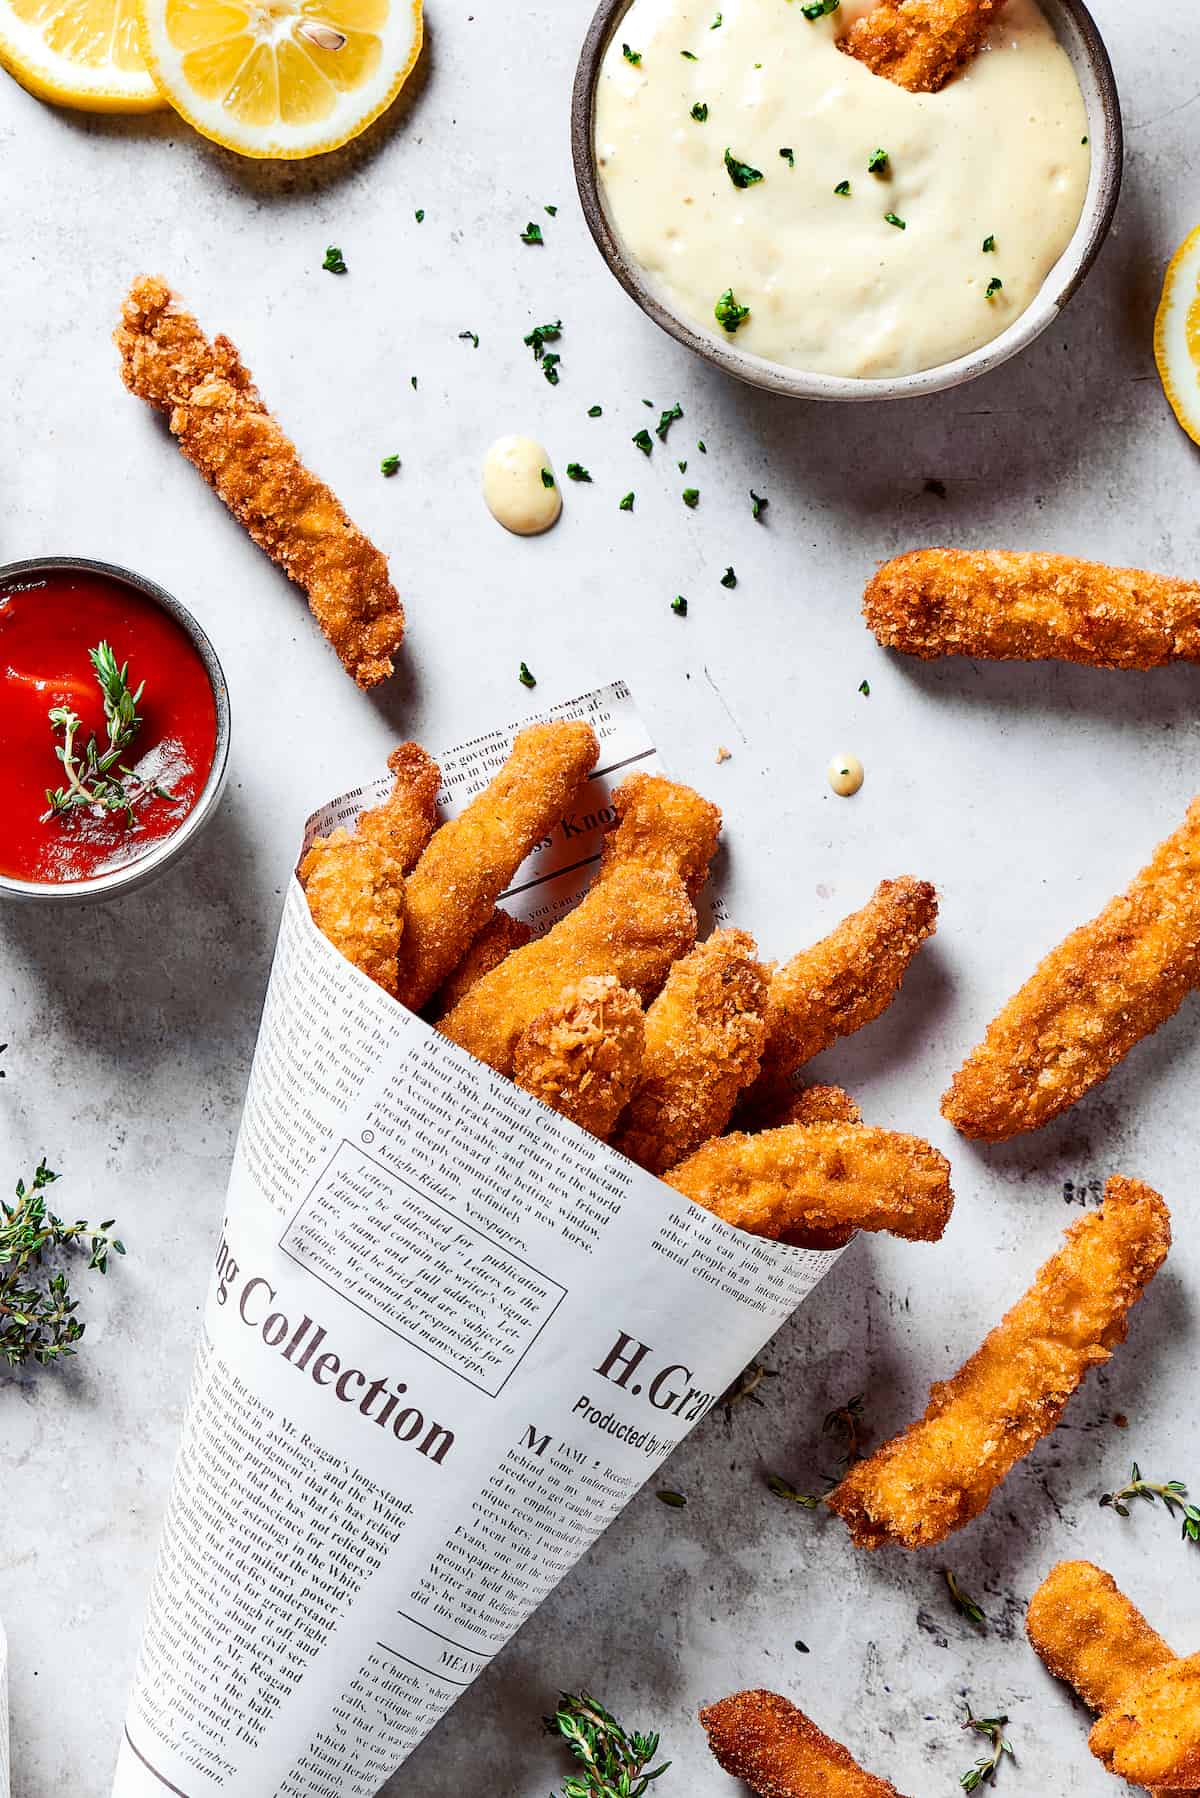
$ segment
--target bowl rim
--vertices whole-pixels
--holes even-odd
[[[1054,321],[1088,275],[1110,230],[1121,191],[1124,160],[1124,137],[1119,92],[1106,44],[1084,0],[1037,0],[1053,27],[1064,13],[1074,26],[1096,93],[1095,107],[1085,92],[1090,140],[1101,155],[1072,238],[1030,305],[1001,335],[953,360],[905,375],[886,377],[839,376],[797,369],[771,361],[708,336],[666,305],[642,270],[624,250],[606,215],[596,163],[593,126],[596,89],[606,49],[634,0],[599,0],[580,51],[571,101],[571,148],[577,190],[587,226],[611,273],[642,310],[669,335],[706,360],[746,383],[789,397],[830,401],[868,402],[920,396],[953,387],[987,373],[1021,352]]]
[[[114,897],[148,881],[185,850],[213,814],[227,775],[231,732],[231,717],[227,683],[218,655],[207,633],[187,608],[174,595],[153,580],[123,566],[84,556],[56,555],[22,559],[0,566],[0,598],[16,581],[56,572],[96,574],[132,589],[167,613],[185,633],[203,664],[213,697],[216,716],[216,737],[209,775],[191,810],[176,829],[141,856],[117,868],[76,882],[30,881],[0,873],[0,899],[79,901]]]

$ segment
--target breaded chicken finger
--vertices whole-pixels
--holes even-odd
[[[413,1011],[421,1009],[458,963],[491,917],[495,903],[531,850],[553,829],[597,760],[600,746],[589,724],[574,721],[532,725],[517,735],[510,756],[497,775],[457,818],[444,825],[432,838],[408,883],[408,916],[400,960],[398,997]]]
[[[401,744],[388,756],[387,765],[394,778],[392,791],[381,805],[362,811],[357,824],[358,833],[379,843],[407,876],[413,869],[437,827],[436,799],[441,780],[439,765],[417,743],[409,741]]]
[[[654,1174],[663,1173],[727,1126],[738,1092],[756,1074],[766,1031],[763,1014],[768,985],[751,936],[741,930],[721,929],[675,965],[646,1016],[645,1051],[640,1079],[614,1139],[614,1147]]]
[[[740,1692],[702,1709],[699,1714],[713,1755],[728,1774],[745,1782],[759,1798],[902,1798],[892,1783],[865,1772],[842,1745],[823,1733],[802,1711],[778,1694],[762,1689]]]
[[[1200,1652],[1159,1669],[1097,1720],[1089,1736],[1089,1747],[1111,1772],[1137,1785],[1183,1790],[1195,1789],[1200,1780]]]
[[[1056,1426],[1068,1401],[1090,1369],[1107,1361],[1126,1334],[1129,1313],[1166,1257],[1170,1242],[1170,1216],[1161,1196],[1140,1183],[1116,1175],[1107,1182],[1103,1206],[1069,1228],[1063,1247],[1042,1267],[1032,1285],[956,1375],[933,1386],[925,1417],[851,1469],[826,1500],[844,1520],[857,1546],[873,1549],[890,1542],[913,1549],[939,1542],[980,1513],[1014,1465]]]
[[[778,1109],[789,1092],[793,1073],[840,1037],[853,1033],[882,1014],[893,999],[917,951],[937,927],[937,896],[931,884],[907,876],[882,882],[866,905],[843,920],[828,936],[772,971],[766,1011],[767,1033],[760,1075],[746,1093],[739,1111],[749,1122]]]
[[[526,922],[496,906],[491,916],[460,961],[439,988],[434,1005],[434,1015],[439,1018],[445,1016],[483,976],[499,965],[512,951],[531,941],[532,929]]]
[[[659,775],[637,773],[627,778],[613,793],[611,802],[618,820],[604,839],[601,858],[601,878],[623,864],[634,864],[647,869],[659,869],[682,881],[693,900],[703,886],[716,847],[721,824],[721,810],[688,786]]]
[[[840,41],[840,47],[883,77],[913,92],[937,92],[982,48],[1003,7],[1004,0],[884,0],[860,18]]]
[[[825,1233],[842,1228],[884,1231],[911,1240],[936,1241],[942,1236],[953,1207],[947,1160],[922,1139],[857,1124],[788,1125],[754,1135],[737,1133],[714,1139],[664,1176],[666,1183],[739,1229],[803,1246],[809,1232]]]
[[[404,633],[404,613],[383,555],[353,523],[334,494],[303,465],[295,448],[265,406],[232,343],[220,335],[211,344],[162,279],[142,275],[132,284],[115,337],[122,359],[122,377],[130,391],[168,415],[170,428],[183,452],[260,547],[306,592],[315,619],[359,687],[370,688],[389,676]]]
[[[642,1062],[645,1022],[640,1000],[610,975],[588,977],[567,988],[558,1001],[534,1019],[520,1037],[514,1051],[513,1079],[520,1086],[600,1140],[607,1140],[637,1081]]]
[[[1051,952],[990,1025],[983,1041],[954,1077],[942,1103],[943,1115],[966,1136],[995,1142],[1044,1125],[1072,1105],[1111,1073],[1130,1050],[1171,1016],[1200,977],[1200,801],[1196,799],[1179,829],[1164,841],[1128,889]]]
[[[936,548],[911,552],[884,563],[866,587],[863,610],[866,622],[881,644],[924,659],[958,655],[987,659],[1058,659],[1108,669],[1152,669],[1177,661],[1200,661],[1200,583],[1060,555]]]

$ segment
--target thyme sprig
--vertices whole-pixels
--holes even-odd
[[[563,1693],[555,1713],[544,1720],[548,1732],[561,1738],[583,1770],[565,1778],[560,1798],[640,1798],[667,1771],[670,1761],[651,1767],[658,1754],[660,1738],[657,1733],[626,1732],[608,1710],[588,1693],[574,1695]]]
[[[982,1608],[960,1585],[956,1575],[952,1569],[946,1568],[943,1573],[952,1601],[961,1614],[973,1623],[986,1628],[986,1615]]]
[[[758,1395],[758,1389],[766,1380],[779,1378],[778,1372],[757,1361],[749,1364],[724,1393],[720,1401],[727,1421],[731,1419],[733,1410],[740,1404],[747,1402],[762,1407],[764,1400]]]
[[[984,1784],[994,1783],[996,1774],[1002,1759],[1006,1754],[1015,1759],[1015,1753],[1004,1732],[1009,1720],[1006,1715],[988,1718],[976,1718],[968,1704],[968,1714],[961,1726],[963,1730],[972,1730],[985,1737],[990,1745],[990,1752],[984,1755],[960,1775],[960,1785],[965,1792],[973,1792]]]
[[[1103,1495],[1099,1502],[1102,1508],[1113,1508],[1120,1517],[1127,1518],[1130,1514],[1128,1500],[1138,1497],[1152,1504],[1160,1499],[1169,1514],[1174,1517],[1178,1511],[1182,1521],[1181,1539],[1188,1542],[1200,1544],[1200,1508],[1187,1500],[1187,1488],[1184,1482],[1174,1479],[1159,1484],[1143,1479],[1138,1463],[1133,1462],[1131,1480],[1119,1490]]]
[[[73,1353],[87,1326],[76,1316],[78,1301],[72,1298],[67,1276],[60,1268],[50,1272],[46,1264],[51,1257],[71,1248],[88,1254],[87,1270],[106,1274],[110,1252],[125,1255],[124,1244],[111,1235],[114,1219],[95,1226],[81,1220],[69,1225],[48,1210],[43,1192],[60,1177],[41,1159],[28,1186],[22,1178],[15,1183],[15,1204],[0,1203],[0,1359],[13,1369],[32,1359],[43,1366]]]
[[[119,666],[111,646],[104,640],[88,652],[96,681],[100,687],[106,725],[106,742],[102,748],[93,731],[82,751],[75,746],[84,721],[68,706],[55,706],[47,713],[53,730],[64,736],[54,750],[66,774],[66,786],[46,790],[49,818],[84,808],[96,814],[124,812],[129,826],[136,825],[135,807],[150,796],[172,800],[175,796],[159,784],[140,780],[122,758],[130,749],[144,721],[137,710],[144,688],[144,681],[132,690],[128,676],[128,661]]]
[[[805,1509],[815,1511],[821,1502],[820,1496],[814,1494],[801,1492],[776,1473],[770,1473],[765,1476],[765,1482],[769,1491],[776,1496],[796,1504]]]
[[[844,1439],[842,1466],[848,1468],[861,1459],[865,1438],[863,1425],[864,1409],[864,1395],[853,1395],[843,1406],[830,1410],[823,1419],[822,1432],[827,1435],[841,1434]]]

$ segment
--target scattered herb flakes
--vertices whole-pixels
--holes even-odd
[[[684,1508],[687,1503],[686,1497],[678,1492],[671,1489],[660,1489],[656,1492],[656,1496],[663,1504],[673,1508]]]
[[[591,483],[592,477],[585,466],[577,462],[568,462],[566,469],[567,477],[575,482]]]
[[[744,189],[765,179],[761,171],[734,157],[730,148],[726,147],[724,154],[724,163],[731,181],[736,188]]]
[[[415,374],[410,377],[410,382],[412,389],[414,392],[418,390],[418,378]]]
[[[988,283],[985,292],[985,298],[990,301],[994,298],[996,294],[1002,290],[1003,286],[1002,280],[998,277],[992,277]]]
[[[838,183],[833,190],[835,194],[840,197],[849,197],[851,194],[851,182],[847,179]]]
[[[558,365],[561,361],[561,356],[554,352],[546,352],[542,359],[542,369],[544,377],[549,384],[557,385],[559,381]]]
[[[634,509],[635,493],[632,490],[619,501],[619,510],[626,512],[630,512]]]
[[[709,109],[707,103],[698,101],[692,105],[690,116],[697,122],[706,122],[709,115]]]
[[[765,1482],[768,1489],[773,1495],[787,1500],[811,1511],[816,1510],[820,1501],[816,1495],[801,1492],[777,1474],[771,1473],[765,1476]]]
[[[884,214],[884,221],[896,228],[902,230],[906,230],[906,221],[890,210]]]
[[[340,275],[349,271],[340,247],[329,245],[326,250],[322,268],[325,271]]]
[[[596,418],[602,416],[602,408],[598,403],[588,408],[587,415],[590,418]]]
[[[547,204],[543,207],[546,214],[552,217],[557,217],[558,207],[554,204]]]
[[[642,52],[633,50],[628,43],[622,43],[622,53],[625,60],[636,67],[642,63]]]
[[[680,460],[677,465],[678,469],[681,474],[686,473],[688,464],[686,460]]]
[[[714,315],[718,323],[722,325],[726,332],[732,335],[748,320],[751,314],[750,307],[739,304],[731,288],[727,288],[717,301],[714,308]]]
[[[1087,146],[1089,143],[1089,138],[1086,134],[1080,140],[1082,146]]]
[[[387,477],[394,476],[400,469],[400,457],[398,453],[390,453],[382,458],[380,464],[380,472]]]
[[[699,503],[700,495],[699,490],[695,488],[685,488],[681,495],[683,503],[688,509],[695,509]]]
[[[663,411],[654,432],[660,441],[665,441],[672,424],[684,416],[682,406],[677,402],[671,407]]]
[[[540,472],[543,488],[550,489],[554,488],[556,484],[554,475],[550,469],[543,467]]]
[[[415,211],[414,217],[418,224],[423,222],[425,218],[425,208],[420,208]]]
[[[466,341],[470,341],[475,349],[478,349],[480,341],[479,335],[473,331],[469,330],[464,330],[458,334],[460,340]]]
[[[996,250],[996,240],[994,235],[990,234],[984,238],[982,245],[982,253],[994,253]]]
[[[755,520],[760,520],[769,503],[769,499],[754,492],[754,490],[749,490],[752,504],[752,515]]]
[[[888,170],[889,162],[889,154],[885,149],[877,148],[870,155],[867,166],[867,171],[876,174],[882,174]]]
[[[653,449],[653,441],[648,430],[642,428],[633,436],[631,441],[649,458]]]
[[[871,692],[869,681],[864,678],[860,683],[858,689],[859,694],[865,697],[869,697]]]
[[[698,440],[697,447],[698,453],[707,454],[706,446],[704,440]]]
[[[795,160],[794,149],[790,147],[781,147],[778,152],[780,158],[786,160],[791,168],[795,168]]]
[[[801,9],[804,17],[812,22],[837,11],[840,5],[840,0],[809,0]]]
[[[727,589],[734,589],[737,585],[737,578],[735,570],[732,566],[728,566],[725,571],[720,580],[721,586]]]
[[[672,612],[679,616],[687,616],[688,610],[688,600],[682,595],[676,595],[671,604],[671,608]],[[658,1496],[662,1497],[661,1492]]]
[[[541,227],[535,221],[529,221],[520,236],[520,240],[527,245],[544,245],[544,239]]]
[[[699,60],[696,54],[687,50],[682,50],[680,53],[683,58],[693,61]]]
[[[715,30],[719,28],[723,25],[723,16],[719,11],[715,16],[709,30]]]
[[[647,408],[653,410],[654,402],[649,399],[643,398],[641,403]]]
[[[536,686],[536,679],[525,662],[521,661],[519,665],[518,678],[521,684],[527,688],[532,688]]]
[[[560,320],[543,325],[534,326],[529,334],[524,337],[523,341],[525,345],[532,348],[535,361],[543,360],[545,343],[557,340],[562,332],[562,324]]]

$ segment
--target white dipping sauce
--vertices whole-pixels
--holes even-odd
[[[834,14],[809,22],[798,0],[720,0],[671,0],[634,0],[605,56],[596,92],[595,142],[605,208],[626,253],[647,272],[667,307],[718,339],[780,364],[813,372],[880,379],[949,362],[998,336],[1031,304],[1078,224],[1091,168],[1085,105],[1069,59],[1033,0],[1009,0],[984,50],[938,94],[910,94],[838,50],[837,40],[873,0],[845,0]],[[714,306],[728,289],[750,315],[731,335],[714,318]],[[725,149],[764,178],[739,188],[726,170]],[[884,174],[868,173],[868,162],[878,148],[889,156]]]
[[[498,522],[514,534],[533,535],[546,531],[557,521],[562,509],[561,497],[553,467],[543,446],[534,440],[520,435],[509,435],[499,439],[491,446],[484,461],[482,486],[486,504]]]

